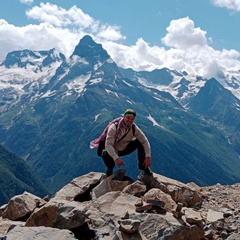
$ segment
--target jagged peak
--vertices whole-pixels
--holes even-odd
[[[75,55],[79,56],[86,59],[87,61],[91,63],[95,63],[99,61],[105,61],[110,58],[110,56],[104,48],[103,50],[102,44],[99,44],[94,41],[93,40],[91,36],[87,35],[82,38],[77,46],[76,46],[74,51],[72,55],[71,54],[71,58]]]
[[[44,66],[51,64],[51,63],[61,61],[65,59],[65,57],[62,53],[58,53],[55,48],[53,48],[49,50],[35,51],[26,49],[22,50],[16,50],[11,52],[7,54],[6,58],[0,65],[0,66],[4,66],[7,68],[9,68],[15,65],[18,67],[23,68],[27,66],[28,64],[33,66],[35,65],[39,65],[39,62]]]

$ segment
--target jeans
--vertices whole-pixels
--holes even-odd
[[[145,152],[142,144],[136,139],[130,142],[129,143],[124,150],[118,152],[118,155],[119,157],[131,154],[133,152],[137,149],[138,153],[138,167],[140,170],[144,170],[145,168],[143,164],[145,159]],[[103,160],[108,170],[112,171],[115,166],[115,162],[111,156],[105,151],[102,157]]]

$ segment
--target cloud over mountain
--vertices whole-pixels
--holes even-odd
[[[76,6],[66,9],[55,4],[47,3],[42,3],[38,6],[31,6],[26,12],[26,16],[31,20],[35,20],[39,22],[34,24],[27,24],[23,26],[16,26],[3,19],[0,20],[0,60],[3,60],[8,52],[15,50],[29,49],[36,50],[44,50],[54,48],[58,51],[62,52],[67,57],[71,55],[74,49],[73,48],[83,36],[87,34],[92,36],[95,41],[100,42],[120,67],[127,68],[132,68],[139,71],[158,69],[165,67],[199,75],[206,77],[216,77],[222,73],[229,74],[240,69],[239,52],[233,49],[227,49],[217,50],[212,47],[212,43],[214,40],[208,32],[196,25],[194,21],[189,17],[183,17],[172,20],[166,30],[166,36],[159,36],[159,44],[152,45],[146,41],[143,37],[139,37],[134,44],[129,46],[125,44],[126,36],[122,33],[123,29],[119,26],[100,21],[94,18]],[[238,9],[238,3],[217,1],[212,1],[213,4],[230,8],[234,6]]]

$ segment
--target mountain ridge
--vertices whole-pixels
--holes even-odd
[[[73,177],[91,171],[104,171],[104,166],[101,159],[96,157],[95,151],[88,149],[89,142],[100,134],[105,125],[113,118],[120,116],[126,108],[134,108],[137,112],[136,122],[144,131],[152,144],[152,164],[155,171],[184,182],[194,181],[201,185],[212,184],[219,182],[224,184],[233,183],[240,180],[239,170],[240,166],[238,154],[229,144],[228,140],[221,130],[183,107],[180,102],[187,102],[191,98],[195,97],[197,93],[196,89],[203,87],[206,80],[194,75],[194,81],[200,83],[195,88],[190,81],[186,72],[181,73],[165,69],[161,71],[155,71],[151,79],[155,79],[156,74],[164,72],[165,78],[165,89],[170,88],[166,84],[170,82],[170,86],[175,86],[175,94],[160,90],[150,80],[148,84],[142,84],[151,73],[146,73],[128,72],[132,77],[127,77],[100,45],[93,42],[92,38],[88,36],[81,39],[76,49],[84,49],[83,53],[78,50],[68,59],[63,59],[51,72],[51,76],[46,79],[47,81],[24,98],[20,98],[18,103],[6,112],[2,112],[0,116],[0,141],[24,159],[34,170],[49,191],[54,192]],[[127,169],[134,178],[139,172],[136,166],[136,158],[134,155],[127,158]],[[181,89],[182,99],[174,97],[179,93],[177,89]],[[189,92],[184,92],[184,87]]]
[[[0,180],[1,184],[0,191],[0,206],[8,202],[10,198],[18,194],[21,194],[24,190],[40,196],[43,197],[48,194],[47,190],[43,186],[42,184],[27,164],[21,159],[13,153],[9,151],[1,145],[0,146]]]

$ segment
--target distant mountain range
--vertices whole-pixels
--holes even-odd
[[[48,51],[33,51],[27,50],[10,52],[0,66],[0,142],[27,162],[49,191],[53,193],[75,177],[93,171],[105,171],[105,167],[100,158],[96,156],[96,151],[89,149],[89,142],[100,134],[107,122],[123,113],[126,108],[134,108],[137,112],[136,124],[140,126],[148,137],[152,147],[152,168],[158,173],[183,182],[193,181],[200,185],[212,185],[216,183],[229,184],[240,181],[239,140],[240,100],[239,89],[240,81],[236,78],[230,80],[222,76],[218,79],[205,79],[199,76],[191,76],[184,72],[179,72],[168,69],[157,69],[151,72],[138,72],[131,69],[123,69],[118,67],[101,44],[94,42],[90,36],[85,36],[80,40],[72,55],[68,58],[52,49]],[[136,154],[126,158],[126,169],[129,176],[136,177],[138,173]]]
[[[34,194],[40,194],[43,198],[48,193],[39,180],[30,168],[24,161],[14,154],[2,146],[0,144],[0,202],[0,206],[7,203],[11,197],[20,194],[22,194],[25,190]]]

